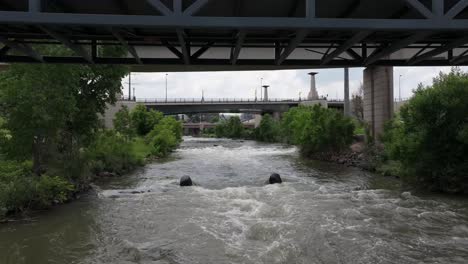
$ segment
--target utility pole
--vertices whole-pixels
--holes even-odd
[[[260,89],[261,93],[260,100],[261,102],[263,97],[262,91],[263,93],[262,89],[263,85],[263,78],[261,78],[261,82]]]
[[[167,92],[168,80],[167,79],[168,75],[166,72],[165,77],[165,101],[167,104]]]
[[[401,79],[402,75],[400,73],[399,78],[399,100],[401,103]]]
[[[130,101],[132,99],[131,94],[131,72],[129,72],[129,76],[128,87],[128,100]]]

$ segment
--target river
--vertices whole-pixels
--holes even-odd
[[[397,180],[374,175],[355,169],[327,163],[305,161],[299,157],[295,147],[281,145],[219,139],[200,139],[187,137],[179,149],[167,160],[155,162],[132,174],[99,183],[95,194],[89,194],[76,201],[33,216],[31,220],[0,225],[0,264],[88,263],[92,264],[111,263],[201,263],[394,263],[468,263],[468,199],[434,195],[419,195],[401,191]],[[185,175],[191,176],[198,186],[182,188],[178,186],[179,178]],[[272,171],[281,174],[284,184],[264,185]]]

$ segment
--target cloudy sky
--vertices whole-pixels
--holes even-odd
[[[307,96],[310,82],[308,73],[313,70],[283,70],[285,71],[255,71],[233,72],[200,72],[168,73],[168,98],[201,98],[202,90],[204,90],[205,98],[254,98],[256,87],[260,87],[261,77],[264,83],[270,85],[269,92],[269,98],[298,98],[300,91],[303,97]],[[395,67],[394,72],[394,97],[399,98],[399,78],[401,74],[401,97],[406,98],[412,96],[412,90],[416,88],[418,83],[430,84],[433,78],[441,71],[446,72],[450,71],[450,67]],[[136,98],[165,98],[165,73],[132,73],[132,87],[135,87]],[[325,69],[312,71],[320,72],[316,77],[318,94],[331,98],[343,98],[343,69]],[[362,81],[363,68],[352,68],[350,72],[350,87],[351,93],[355,92]],[[128,96],[128,78],[124,78],[123,82],[124,94]],[[257,88],[257,95],[260,99],[260,92]]]

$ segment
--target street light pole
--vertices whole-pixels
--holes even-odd
[[[399,101],[401,101],[401,79],[402,75],[400,73],[399,78]]]
[[[260,88],[261,92],[260,101],[262,101],[263,95],[262,86],[263,88],[263,78],[261,78],[261,84]]]
[[[166,72],[165,77],[165,101],[167,104],[167,97],[168,83],[168,75]]]
[[[128,89],[128,100],[130,101],[132,99],[131,94],[131,72],[129,72],[129,76]]]

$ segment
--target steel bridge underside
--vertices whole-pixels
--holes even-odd
[[[394,66],[435,66],[468,65],[468,0],[241,0],[82,0],[78,1],[58,0],[0,0],[0,62],[110,64],[121,64],[132,65],[132,71],[199,71],[222,70],[259,70],[341,67]],[[103,53],[102,46],[123,47],[125,56],[113,57]],[[68,51],[57,54],[46,46],[66,46]]]

